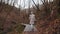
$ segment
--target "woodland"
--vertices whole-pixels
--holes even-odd
[[[36,4],[35,4],[36,3],[32,0],[34,4],[34,5],[36,5],[31,8],[26,9],[22,10],[20,7],[19,9],[13,6],[7,5],[9,4],[2,3],[2,0],[0,3],[0,34],[22,34],[25,27],[24,25],[21,25],[21,23],[25,23],[29,24],[29,15],[32,10],[36,16],[36,18],[35,25],[38,30],[37,34],[60,34],[60,0],[53,0],[53,2],[48,2],[50,3],[46,2],[45,1],[45,0],[44,1],[44,3],[42,0],[43,4],[42,5]],[[33,34],[33,33],[32,32],[32,34]]]

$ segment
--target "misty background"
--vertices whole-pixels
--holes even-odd
[[[30,6],[30,9],[33,5],[34,7],[34,5],[33,1],[35,2],[35,4],[37,4],[41,5],[43,0],[33,0],[32,2],[32,0],[2,0],[3,3],[4,1],[6,5],[7,3],[12,6],[13,6],[13,3],[15,7],[18,8],[26,9],[27,8]],[[54,0],[46,0],[46,1],[50,2],[48,1],[52,2]],[[1,3],[1,0],[0,1]]]

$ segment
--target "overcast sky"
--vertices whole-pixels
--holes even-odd
[[[18,2],[18,6],[16,3],[16,7],[19,7],[19,5],[23,8],[28,8],[29,6],[29,1],[30,1],[30,6],[31,8],[33,4],[34,5],[33,1],[31,0],[22,0],[18,0],[17,4]],[[38,4],[36,3],[42,4],[42,2],[38,0],[34,0],[35,3]]]
[[[29,1],[30,1],[30,7],[32,7],[32,5],[34,5],[33,1],[37,4],[37,3],[42,4],[41,0],[33,0],[33,1],[32,0],[18,0],[18,5],[21,5],[22,8],[28,8],[29,7]],[[50,0],[50,1],[53,1],[53,0]],[[20,3],[20,2],[22,2]],[[26,6],[24,7],[24,6]],[[48,0],[49,1],[49,0]]]
[[[10,4],[13,5],[14,1],[15,1],[15,7],[19,8],[20,5],[22,9],[23,8],[28,8],[29,6],[29,1],[30,1],[30,6],[31,8],[33,4],[34,5],[33,1],[37,4],[37,3],[42,4],[41,0],[35,0],[31,1],[33,0],[9,0],[9,3],[8,4],[12,3]],[[6,4],[7,2],[7,0],[2,0],[4,2],[5,1]],[[51,0],[51,1],[52,1],[53,0]],[[1,0],[0,0],[0,1],[1,1]]]

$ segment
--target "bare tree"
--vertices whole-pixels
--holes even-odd
[[[20,4],[19,6],[19,10],[21,10],[21,0],[20,1],[19,5]]]
[[[2,0],[2,2],[3,4],[5,0]]]
[[[0,1],[1,3],[1,0]]]
[[[9,0],[5,0],[5,4],[7,4],[7,1]]]
[[[30,12],[31,11],[30,8],[30,1],[32,0],[28,0],[28,6],[29,4],[28,8],[29,7],[28,11]]]
[[[34,1],[35,0],[32,0],[32,1],[36,7],[38,11],[40,11],[39,7],[38,7]]]

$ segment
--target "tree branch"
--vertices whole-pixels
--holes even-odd
[[[39,7],[35,4],[34,0],[32,0],[38,11],[40,11]]]

